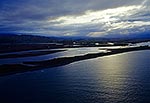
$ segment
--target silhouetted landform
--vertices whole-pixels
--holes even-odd
[[[64,46],[55,44],[41,44],[37,43],[39,44],[0,44],[0,49],[1,47],[0,52],[0,53],[4,53],[15,52],[25,51],[32,50],[36,50],[49,49],[64,48]]]
[[[28,43],[30,44],[0,44],[0,53],[3,53],[16,52],[24,51],[35,50],[51,49],[57,49],[70,48],[89,47],[98,47],[113,46],[125,46],[129,44],[116,44],[118,45],[103,44],[98,45],[92,44],[85,44],[77,45],[71,44],[67,44],[51,43],[38,43],[32,44]]]
[[[124,46],[129,44],[127,43],[134,43],[141,42],[150,41],[150,37],[146,38],[132,38],[134,37],[128,38],[112,38],[90,37],[48,37],[42,36],[30,35],[26,35],[8,34],[0,34],[0,53],[9,52],[13,52],[29,50],[49,49],[63,48],[66,47],[72,47],[76,46],[81,47],[93,47],[110,46]],[[108,44],[111,43],[110,42],[114,44],[112,45]],[[100,45],[95,45],[95,44],[99,44]]]
[[[57,41],[55,40],[60,41],[61,41],[61,39],[56,37],[47,37],[43,36],[31,35],[25,35],[11,34],[0,34],[0,43],[12,43],[10,44],[19,43],[49,43],[52,42],[50,43]]]
[[[29,71],[37,70],[41,69],[45,69],[48,68],[61,66],[69,64],[73,62],[89,59],[105,56],[116,54],[128,52],[142,50],[150,50],[150,47],[148,46],[143,46],[141,47],[134,47],[114,49],[109,49],[110,52],[88,54],[79,56],[69,57],[65,57],[57,58],[49,60],[42,61],[30,62],[24,62],[21,64],[8,64],[0,65],[0,74],[1,76],[6,75],[18,73]]]
[[[33,51],[24,53],[16,54],[10,54],[0,55],[0,59],[13,58],[25,57],[36,56],[44,55],[49,54],[60,52],[65,51],[67,50],[46,50],[44,51]]]
[[[78,42],[79,43],[83,42],[87,44],[96,42],[103,43],[112,42],[127,43],[138,42],[149,41],[150,39],[150,38],[149,34],[144,35],[146,36],[140,37],[135,37],[137,36],[133,37],[131,36],[127,37],[129,36],[115,38],[113,37],[105,38],[107,37],[96,37],[80,36],[76,37],[78,36],[72,37],[74,36],[68,37],[51,37],[41,36],[33,35],[29,35],[19,34],[21,35],[15,34],[0,34],[0,43],[12,43],[10,44],[17,43],[60,43],[69,44],[74,42]]]

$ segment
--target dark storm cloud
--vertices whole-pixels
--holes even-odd
[[[99,10],[103,9],[112,8],[125,5],[131,5],[137,3],[137,4],[140,3],[140,0],[133,0],[135,1],[127,0],[118,0],[116,3],[116,0],[111,0],[111,3],[110,0],[73,0],[14,0],[6,0],[4,1],[0,1],[0,5],[1,17],[5,16],[3,17],[10,19],[31,19],[36,20],[45,19],[51,17],[55,17],[65,15],[77,15],[81,13],[83,13],[88,10]]]
[[[107,29],[106,25],[100,24],[85,24],[74,26],[76,25],[68,25],[58,26],[64,21],[59,21],[49,22],[50,20],[54,20],[60,17],[71,16],[80,16],[84,15],[88,11],[97,11],[120,7],[125,6],[137,5],[141,5],[143,1],[139,0],[87,0],[1,0],[0,3],[0,23],[1,21],[0,28],[0,32],[4,32],[33,33],[37,33],[61,36],[62,35],[82,35],[82,36],[90,34],[93,32],[107,32],[108,27]],[[150,20],[148,11],[143,11],[142,9],[142,11],[137,13],[137,14],[131,16],[123,19],[119,18],[121,20],[117,22],[124,21],[132,22],[137,21],[146,21]],[[146,5],[148,7],[149,7],[148,2],[142,4]],[[112,32],[116,32],[118,31],[114,31]]]

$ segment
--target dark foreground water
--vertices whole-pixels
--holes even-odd
[[[81,61],[70,64],[65,66],[36,71],[23,73],[2,77],[0,77],[0,103],[150,103],[150,51],[141,51],[137,52],[134,52],[116,55],[104,57],[97,58],[89,60]]]

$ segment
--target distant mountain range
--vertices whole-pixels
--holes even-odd
[[[109,38],[93,37],[50,37],[42,36],[30,35],[26,35],[10,34],[0,34],[0,43],[53,43],[60,42],[58,43],[69,42],[79,41],[86,42],[137,42],[146,41],[150,41],[150,36],[146,34],[144,35],[146,36],[139,37],[141,36],[134,37],[130,37],[126,36],[126,37],[113,38]]]

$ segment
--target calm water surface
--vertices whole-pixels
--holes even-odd
[[[37,71],[31,72],[22,73],[8,76],[0,77],[0,97],[1,103],[150,103],[150,51],[137,51],[139,52],[134,52],[98,58],[87,60],[76,62],[68,65],[55,68],[51,68]]]

